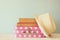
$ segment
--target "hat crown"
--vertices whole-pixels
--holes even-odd
[[[38,21],[39,19],[44,29],[50,34],[55,31],[56,27],[55,29],[55,24],[53,19],[51,15],[49,13],[45,13],[47,14],[44,14],[38,17]]]

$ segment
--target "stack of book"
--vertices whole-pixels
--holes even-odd
[[[38,24],[37,24],[35,19],[33,18],[19,18],[19,22],[18,20],[15,30],[16,28],[16,37],[21,38],[27,38],[25,37],[30,38],[44,38],[45,37],[44,34],[43,34],[38,26]]]

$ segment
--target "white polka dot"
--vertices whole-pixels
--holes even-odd
[[[19,37],[21,37],[21,34],[19,34]]]
[[[17,30],[16,33],[19,33],[19,30]]]
[[[36,35],[32,35],[35,37],[36,37]]]
[[[32,29],[32,27],[29,28]]]
[[[29,33],[27,30],[26,33]]]
[[[34,31],[31,31],[32,34]]]
[[[27,35],[30,37],[31,37],[31,35]]]
[[[21,26],[20,29],[23,29]]]
[[[26,35],[23,36],[26,37]]]
[[[38,37],[41,37],[41,35],[38,35]]]
[[[28,29],[28,27],[25,27],[25,29]]]
[[[33,27],[36,29],[37,29],[37,27]]]
[[[36,31],[36,33],[39,33],[39,31]]]

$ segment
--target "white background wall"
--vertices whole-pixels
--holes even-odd
[[[33,15],[36,13],[40,15],[47,12],[51,12],[51,14],[55,20],[57,30],[56,28],[56,32],[59,33],[60,33],[60,0],[0,0],[0,33],[13,33],[14,28],[16,23],[18,19],[18,18],[23,17],[35,17]]]

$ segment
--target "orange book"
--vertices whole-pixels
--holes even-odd
[[[37,21],[33,18],[19,18],[19,22],[35,22]]]
[[[27,27],[25,26],[29,27],[31,26],[32,27],[37,27],[39,25],[35,24],[18,24],[15,26],[20,27],[20,26],[25,27],[23,26]]]
[[[18,22],[16,26],[18,27],[21,26],[38,26],[37,23],[29,22]]]

